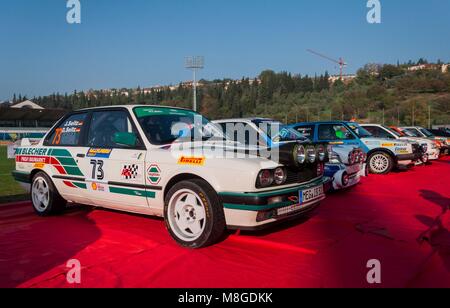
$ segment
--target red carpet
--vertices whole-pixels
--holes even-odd
[[[29,204],[0,206],[0,287],[72,287],[66,281],[66,262],[71,259],[78,259],[82,265],[82,287],[294,287],[370,287],[366,281],[366,262],[371,259],[381,260],[382,287],[450,287],[450,188],[450,157],[426,167],[416,167],[411,171],[394,173],[387,176],[372,176],[364,180],[362,185],[348,191],[332,194],[310,217],[262,233],[230,235],[216,246],[201,250],[191,251],[178,247],[168,235],[162,220],[89,208],[73,209],[63,216],[43,219],[35,216]]]

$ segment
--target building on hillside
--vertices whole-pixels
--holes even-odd
[[[332,85],[333,84],[337,81],[340,80],[345,84],[347,84],[354,80],[357,76],[355,75],[350,74],[348,75],[343,75],[342,78],[342,80],[340,75],[333,75],[329,77],[329,81]]]
[[[449,70],[450,64],[443,64],[442,66],[442,70],[441,68],[442,73],[446,73],[450,71]]]
[[[27,100],[20,103],[17,103],[10,106],[10,108],[17,109],[30,109],[43,110],[44,108],[33,102],[29,100]]]
[[[0,141],[12,141],[24,138],[38,139],[43,137],[48,130],[61,118],[66,114],[66,110],[54,109],[45,109],[31,101],[25,101],[23,102],[14,104],[8,107],[2,107],[0,110]]]
[[[408,71],[413,72],[423,70],[434,70],[439,71],[439,70],[443,73],[444,73],[448,72],[449,68],[449,64],[424,64],[420,65],[417,65],[408,67]]]

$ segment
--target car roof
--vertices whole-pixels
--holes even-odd
[[[248,118],[238,118],[224,119],[212,121],[216,123],[225,122],[246,122],[263,121],[267,121],[280,122],[273,119],[257,117],[250,117]]]
[[[301,122],[290,125],[293,126],[302,125],[306,125],[327,124],[343,124],[341,123],[348,124],[358,124],[358,123],[350,121],[317,121],[315,122]]]
[[[187,108],[175,107],[171,106],[151,105],[137,104],[135,105],[118,105],[102,106],[86,108],[78,110],[76,111],[80,111],[99,110],[106,109],[125,108],[130,110],[138,107],[148,107],[153,108],[172,109],[183,110],[190,111],[194,111],[192,110]]]

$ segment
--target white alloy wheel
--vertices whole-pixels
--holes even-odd
[[[168,204],[168,220],[170,227],[177,237],[187,242],[192,242],[198,239],[204,232],[206,224],[206,214],[205,207],[198,194],[191,190],[187,189],[181,189],[172,196]]]
[[[387,171],[390,167],[390,161],[388,157],[386,155],[382,154],[377,154],[373,155],[370,161],[370,165],[371,169],[373,172],[381,174],[387,172]]]
[[[49,185],[44,177],[36,177],[34,180],[31,193],[33,205],[36,210],[37,211],[41,213],[45,211],[49,205],[50,203],[50,192]]]

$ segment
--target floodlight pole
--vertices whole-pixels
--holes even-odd
[[[186,60],[185,67],[193,71],[193,110],[197,112],[197,70],[203,69],[204,67],[204,57],[202,56],[188,56],[190,57],[186,57]]]

